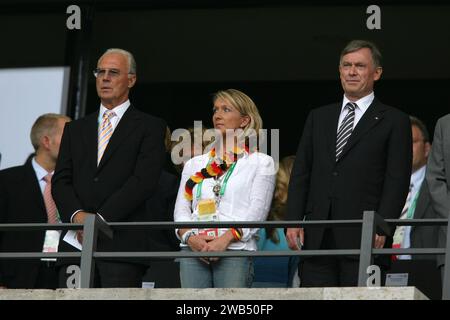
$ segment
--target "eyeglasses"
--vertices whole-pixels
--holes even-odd
[[[117,78],[121,73],[121,71],[117,69],[103,69],[97,68],[93,70],[93,73],[96,78],[101,77],[105,77],[108,75],[112,78]],[[134,74],[130,72],[129,72],[128,74]]]

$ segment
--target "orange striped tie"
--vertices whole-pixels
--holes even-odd
[[[99,164],[103,155],[107,145],[111,137],[113,132],[113,128],[110,119],[117,115],[112,111],[109,110],[105,111],[103,115],[103,119],[100,130],[98,138],[98,164]]]

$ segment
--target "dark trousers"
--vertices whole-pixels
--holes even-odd
[[[138,288],[142,287],[142,280],[147,268],[145,265],[123,262],[105,261],[98,261],[94,264],[96,265],[94,277],[94,288]],[[70,275],[66,273],[67,267],[62,267],[59,273],[59,281],[60,287],[65,288],[67,287],[67,280]]]
[[[299,266],[299,272],[301,281],[300,284],[301,287],[340,287],[357,286],[358,282],[359,264],[359,260],[352,257],[345,257],[341,256],[337,257],[329,256],[322,256],[318,257],[303,258]],[[336,249],[332,233],[330,229],[326,229],[322,240],[321,249]]]
[[[55,265],[56,261],[40,261],[40,264],[35,284],[34,289],[56,289],[58,286],[58,271]]]

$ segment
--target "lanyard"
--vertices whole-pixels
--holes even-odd
[[[414,212],[416,207],[416,203],[418,198],[419,192],[420,194],[420,188],[416,193],[414,198],[407,212],[407,219],[412,219],[413,217]]]
[[[226,174],[220,191],[220,196],[221,198],[224,194],[226,189],[227,183],[236,165],[237,161],[231,165]],[[197,186],[196,199],[198,200],[201,198],[202,188],[203,181],[201,181]],[[208,163],[208,165],[212,162],[213,158],[211,158]]]

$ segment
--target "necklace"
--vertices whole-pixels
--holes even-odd
[[[215,183],[215,185],[213,187],[213,191],[217,199],[218,198],[219,198],[221,187],[222,189],[222,182],[225,175],[222,174],[220,177],[214,177]]]
[[[221,177],[224,181],[224,185],[222,187],[220,179],[220,185],[216,184],[213,188],[213,192],[219,196],[223,195],[225,191],[227,181],[233,170],[237,160],[243,156],[244,151],[248,152],[246,148],[235,152],[229,156],[230,162],[220,160],[219,158],[217,162],[213,160],[215,160],[215,149],[212,149],[210,153],[210,159],[206,167],[197,172],[188,179],[185,185],[185,195],[186,199],[191,200],[194,198],[192,192],[195,185],[199,184],[198,192],[197,196],[199,199],[201,192],[201,185],[204,179],[211,178],[217,178]],[[223,173],[228,172],[225,174]]]

